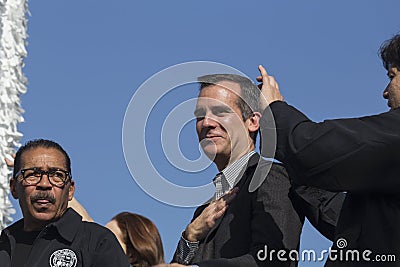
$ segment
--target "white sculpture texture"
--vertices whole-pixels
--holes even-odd
[[[11,171],[5,163],[4,159],[6,155],[11,155],[15,153],[15,148],[19,147],[22,134],[18,131],[17,127],[19,123],[24,121],[22,114],[24,111],[21,107],[21,103],[20,96],[26,92],[27,88],[27,80],[22,71],[24,65],[23,61],[27,54],[25,47],[27,35],[27,22],[26,15],[28,12],[27,0],[0,0],[0,230],[12,221],[11,215],[15,212],[9,199],[9,179],[11,175]]]

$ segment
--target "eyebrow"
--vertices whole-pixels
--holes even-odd
[[[204,108],[197,108],[197,106],[193,113],[195,117],[200,117],[202,113],[203,115],[204,113]]]
[[[234,111],[228,106],[224,105],[218,105],[220,106],[215,106],[211,108],[211,109],[213,113],[216,112],[230,112]]]
[[[215,106],[211,106],[210,109],[213,114],[216,114],[221,112],[225,112],[230,113],[234,112],[233,109],[228,106],[224,105],[219,105]],[[205,108],[203,107],[199,107],[195,109],[194,114],[197,118],[198,117],[204,116],[205,110]]]

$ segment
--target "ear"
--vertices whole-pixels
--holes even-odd
[[[16,188],[18,182],[13,178],[11,178],[10,181],[10,190],[12,195],[14,199],[18,199],[18,196]]]
[[[259,112],[253,112],[253,114],[247,119],[248,127],[249,132],[255,132],[259,130],[260,124],[261,113]]]
[[[74,180],[71,180],[70,183],[68,195],[68,199],[70,202],[73,198],[75,190],[75,187]]]

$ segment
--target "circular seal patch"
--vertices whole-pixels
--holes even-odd
[[[50,266],[53,267],[75,267],[77,263],[77,259],[76,255],[73,250],[67,249],[59,249],[61,250],[54,251],[50,257]]]

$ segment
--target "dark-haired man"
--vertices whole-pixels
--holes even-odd
[[[54,267],[63,266],[73,267],[86,266],[129,266],[127,259],[114,235],[108,230],[94,223],[82,222],[81,217],[72,209],[67,208],[68,203],[73,197],[75,186],[71,176],[71,164],[69,156],[60,145],[52,141],[40,139],[28,142],[18,150],[14,163],[14,174],[10,181],[10,187],[13,197],[18,200],[23,214],[23,218],[2,231],[0,239],[0,265],[16,267],[23,266],[35,266],[39,267],[48,266]]]
[[[276,121],[263,121],[262,134],[268,135],[271,131],[277,131],[277,150],[276,157],[283,162],[290,175],[296,183],[315,186],[334,191],[348,191],[336,230],[334,244],[335,256],[326,266],[400,266],[400,128],[400,35],[396,35],[381,46],[380,53],[390,81],[383,93],[383,97],[388,100],[390,111],[377,115],[358,118],[329,120],[319,123],[313,122],[298,110],[284,102],[277,83],[272,76],[269,76],[263,67],[259,67],[261,75],[257,80],[262,81],[263,107],[269,106]]]
[[[193,219],[182,234],[174,258],[175,263],[203,266],[296,266],[297,262],[288,256],[289,251],[298,249],[300,236],[304,215],[295,207],[300,201],[294,204],[289,197],[291,185],[285,170],[281,165],[263,159],[254,151],[256,136],[259,129],[260,114],[259,109],[259,90],[255,84],[245,77],[228,74],[216,74],[199,77],[200,91],[195,112],[198,138],[204,152],[215,164],[219,171],[214,180],[216,191],[211,203],[203,205],[196,209]],[[315,204],[314,223],[325,229],[334,228],[337,212],[341,204],[341,195],[314,190],[309,199],[315,199],[309,203]],[[273,252],[267,255],[266,247],[269,252],[282,250],[286,254],[280,258]],[[324,209],[331,212],[330,217],[322,215]],[[339,203],[335,208],[330,203]],[[266,142],[273,140],[262,140]],[[321,223],[326,219],[326,223]],[[170,266],[180,266],[175,264]]]

